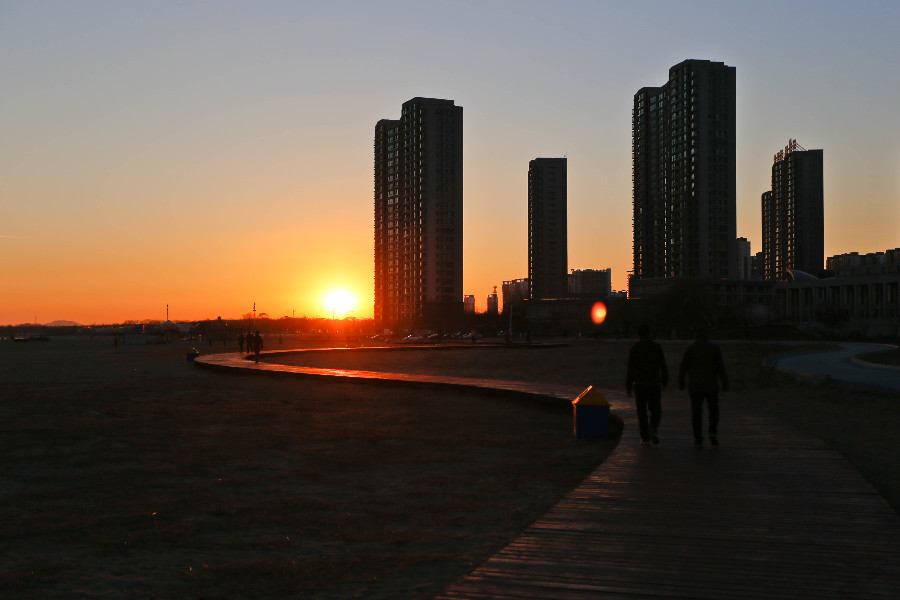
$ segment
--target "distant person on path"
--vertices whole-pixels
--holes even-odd
[[[251,334],[252,342],[253,352],[255,356],[255,362],[258,363],[259,361],[259,356],[262,349],[262,339],[258,330],[255,334]]]
[[[668,371],[662,347],[650,338],[650,329],[648,324],[642,323],[638,328],[639,341],[632,346],[628,358],[626,380],[626,393],[630,397],[634,394],[639,422],[641,441],[641,445],[659,444],[658,429],[661,418],[661,393],[668,383]]]
[[[687,384],[692,406],[692,425],[695,444],[700,447],[704,443],[702,421],[704,399],[707,404],[709,416],[709,440],[712,445],[718,446],[717,430],[719,419],[719,381],[723,391],[729,391],[729,384],[721,352],[717,345],[709,341],[709,335],[706,327],[696,330],[695,341],[686,348],[679,369],[679,389],[684,390]]]
[[[245,339],[244,334],[240,334],[238,337],[239,348],[239,352],[243,354],[244,348],[244,343]],[[248,348],[249,350],[249,345]]]

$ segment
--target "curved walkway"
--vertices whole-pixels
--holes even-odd
[[[630,400],[618,391],[605,391],[614,411],[626,421],[622,438],[613,454],[560,502],[501,551],[447,589],[440,599],[531,598],[554,599],[725,598],[894,599],[900,586],[900,518],[844,458],[817,439],[769,419],[750,416],[725,405],[720,448],[695,449],[691,440],[689,409],[680,393],[664,393],[661,446],[640,447]],[[240,354],[198,357],[200,366],[307,377],[347,377],[390,384],[463,386],[570,400],[581,390],[513,382],[292,367],[247,361]]]
[[[900,368],[861,361],[856,357],[869,353],[897,348],[893,345],[866,343],[841,343],[839,349],[825,352],[784,355],[778,357],[775,368],[790,373],[800,378],[821,381],[834,381],[859,387],[900,392]]]

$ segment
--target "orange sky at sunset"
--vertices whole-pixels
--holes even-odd
[[[670,66],[689,58],[717,60],[737,68],[737,233],[761,251],[760,194],[769,188],[771,157],[793,137],[805,148],[825,150],[825,255],[900,247],[900,117],[894,107],[900,84],[883,58],[900,56],[900,3],[764,2],[740,5],[705,2],[594,2],[324,3],[118,3],[0,2],[0,244],[0,324],[70,320],[86,324],[165,318],[176,320],[236,318],[256,307],[272,316],[332,316],[324,298],[331,289],[347,289],[360,300],[351,316],[373,316],[373,135],[378,119],[399,117],[401,104],[414,96],[449,98],[464,108],[464,294],[474,294],[480,311],[494,285],[527,275],[527,161],[540,156],[568,156],[569,268],[613,268],[613,289],[623,289],[631,262],[631,112],[633,95],[640,87],[663,85]],[[387,27],[405,31],[404,36],[384,36]]]

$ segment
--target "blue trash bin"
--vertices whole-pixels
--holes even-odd
[[[610,404],[601,393],[590,386],[576,398],[572,401],[574,414],[574,431],[577,439],[606,439],[609,427]]]

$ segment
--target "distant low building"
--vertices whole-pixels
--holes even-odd
[[[530,280],[527,278],[519,278],[521,279],[508,280],[502,282],[502,296],[503,310],[506,311],[511,305],[518,304],[530,297]]]
[[[753,279],[751,244],[747,238],[741,237],[737,239],[738,271],[738,278],[745,280]]]
[[[826,259],[826,269],[836,273],[852,273],[853,269],[857,267],[880,266],[887,266],[900,265],[900,248],[890,249],[883,252],[874,252],[863,254],[856,252],[845,253],[832,256]]]
[[[725,279],[654,278],[631,281],[630,299],[648,299],[664,294],[675,286],[687,283],[701,287],[712,304],[719,307],[745,307],[771,305],[772,299],[773,282],[763,281]]]
[[[531,300],[523,303],[524,319],[524,327],[534,336],[603,335],[632,334],[639,323],[646,318],[645,313],[647,301],[634,301],[623,298],[601,298],[606,310],[605,319],[599,324],[592,319],[594,305],[601,299],[583,297],[579,298],[540,300]]]
[[[611,269],[572,269],[567,279],[569,297],[595,296],[600,297],[608,297],[611,293]]]
[[[845,328],[849,333],[854,331],[865,336],[886,335],[898,335],[900,327],[900,265],[858,265],[835,268],[833,277],[819,278],[801,271],[790,271],[790,281],[776,283],[774,291],[776,316],[779,322],[795,323],[810,326],[814,322],[833,328]]]
[[[498,299],[497,288],[498,287],[494,286],[493,292],[487,296],[487,314],[492,315],[497,315],[499,312],[499,306]]]

